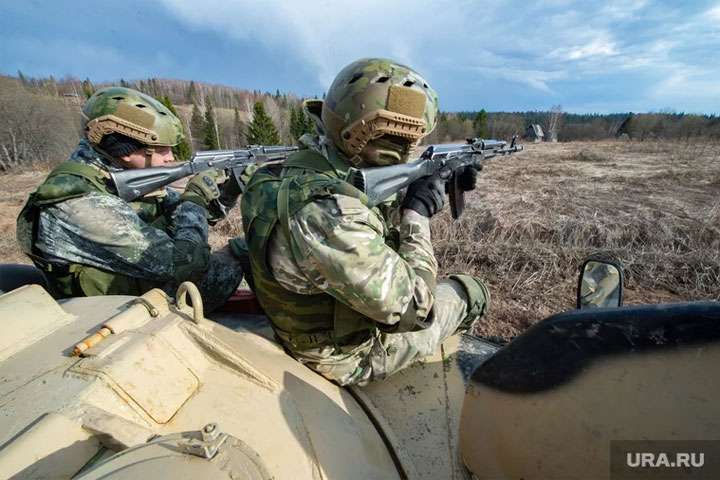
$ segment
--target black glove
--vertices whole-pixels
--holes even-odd
[[[240,187],[234,178],[230,178],[219,187],[221,192],[218,201],[227,212],[235,206],[237,202],[237,200],[241,193]]]
[[[436,176],[432,176],[419,179],[409,185],[408,189],[402,204],[403,208],[413,210],[427,218],[431,217],[442,209],[444,205],[444,181]]]
[[[478,169],[471,165],[467,165],[469,166],[464,167],[457,172],[458,177],[457,181],[457,185],[464,191],[470,191],[476,188]]]

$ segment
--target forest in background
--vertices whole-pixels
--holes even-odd
[[[82,121],[79,112],[88,97],[96,90],[113,85],[134,88],[164,102],[170,108],[175,110],[184,125],[187,144],[176,147],[176,157],[187,158],[191,151],[240,148],[248,144],[294,144],[302,133],[313,131],[312,123],[302,107],[303,98],[291,93],[252,91],[245,89],[192,81],[155,78],[140,80],[93,83],[90,79],[82,80],[69,76],[60,79],[27,77],[19,71],[17,77],[0,75],[0,171],[10,171],[21,166],[50,165],[66,159],[82,133]],[[523,136],[530,125],[537,124],[552,138],[560,142],[608,140],[625,133],[629,139],[641,141],[650,140],[688,141],[692,139],[720,139],[720,118],[714,115],[701,115],[671,112],[595,114],[574,114],[565,112],[556,104],[547,111],[509,112],[442,112],[437,128],[423,140],[424,144],[446,143],[476,137],[510,140],[513,135]]]

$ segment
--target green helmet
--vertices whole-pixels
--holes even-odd
[[[105,135],[116,133],[132,138],[147,146],[175,146],[185,138],[180,120],[162,104],[151,97],[133,89],[121,87],[108,87],[95,92],[88,100],[82,111],[83,116],[86,120],[86,134],[89,141],[95,145],[99,144]]]
[[[385,135],[407,140],[408,145],[414,144],[433,130],[437,122],[438,102],[436,93],[420,75],[412,69],[391,60],[376,58],[366,58],[355,61],[344,68],[333,81],[324,101],[321,115],[327,137],[350,159],[356,157],[368,143]]]

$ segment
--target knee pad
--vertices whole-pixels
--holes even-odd
[[[468,297],[468,303],[467,318],[473,320],[479,316],[483,316],[487,314],[490,302],[490,294],[484,283],[477,277],[464,274],[451,275],[449,278],[456,281],[461,284]]]

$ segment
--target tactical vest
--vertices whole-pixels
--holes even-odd
[[[327,345],[349,345],[358,344],[367,339],[375,329],[374,322],[353,309],[343,302],[325,293],[306,295],[291,292],[280,285],[275,279],[267,262],[267,246],[271,233],[277,228],[289,240],[290,218],[306,205],[321,196],[339,194],[357,198],[367,206],[369,201],[364,194],[343,180],[346,166],[332,151],[329,159],[311,150],[302,150],[287,159],[283,164],[284,176],[276,166],[261,167],[255,172],[242,196],[241,206],[244,230],[257,297],[277,333],[287,348],[294,350],[302,350]],[[289,242],[295,258],[301,256],[293,242]]]
[[[86,195],[93,191],[106,195],[111,195],[110,182],[99,170],[82,163],[66,161],[57,166],[35,192],[30,195],[17,220],[17,239],[22,250],[32,260],[36,266],[45,271],[60,296],[131,295],[138,296],[159,285],[154,282],[130,277],[113,272],[79,264],[60,265],[50,263],[36,247],[39,220],[41,209],[66,200]],[[167,223],[165,216],[160,214],[159,202],[157,198],[150,198],[128,203],[145,221],[155,228],[165,230]]]

